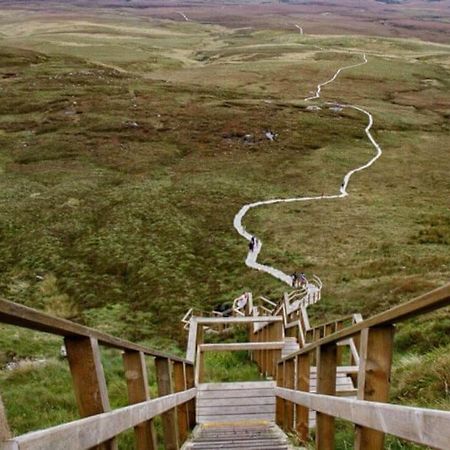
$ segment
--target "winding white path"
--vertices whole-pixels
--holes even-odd
[[[189,21],[189,18],[182,12],[176,12],[183,17],[185,21]]]
[[[298,197],[283,199],[280,198],[255,202],[243,206],[234,218],[233,224],[238,233],[247,240],[250,241],[253,235],[248,232],[242,224],[244,218],[248,211],[256,207],[282,203],[313,201],[343,198],[349,195],[347,191],[351,176],[357,172],[367,169],[382,155],[382,150],[380,146],[373,137],[370,131],[373,125],[373,117],[371,113],[361,107],[352,105],[340,105],[340,107],[353,109],[366,115],[368,119],[368,123],[365,128],[365,132],[370,142],[376,150],[376,154],[365,164],[349,171],[344,177],[338,194],[304,197]],[[257,244],[254,250],[248,252],[245,263],[248,267],[265,272],[282,281],[290,285],[292,280],[291,277],[280,270],[267,265],[258,263],[257,259],[262,247],[262,242],[258,239]],[[338,76],[342,71],[357,67],[366,64],[368,61],[365,54],[363,56],[363,62],[338,69],[332,78],[325,82],[317,85],[317,89],[314,96],[305,98],[305,102],[320,98],[321,88],[326,85],[335,81]]]
[[[303,27],[302,27],[297,24],[295,24],[295,26],[299,31],[299,32],[302,36],[304,33]]]

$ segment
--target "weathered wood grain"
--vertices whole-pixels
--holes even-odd
[[[278,397],[300,404],[314,410],[370,428],[381,431],[415,443],[438,449],[447,450],[450,439],[450,412],[422,408],[397,405],[353,399],[342,398],[333,396],[307,393],[276,387],[275,392]]]
[[[196,388],[186,391],[118,409],[47,429],[22,435],[0,444],[0,450],[77,450],[91,448],[114,437],[120,433],[167,411],[194,398],[196,394]]]

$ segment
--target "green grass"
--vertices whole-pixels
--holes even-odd
[[[261,199],[337,193],[343,174],[374,154],[364,135],[366,117],[349,110],[334,115],[323,103],[321,112],[308,112],[302,99],[321,81],[329,79],[338,67],[359,61],[366,50],[370,63],[341,75],[336,83],[323,88],[324,99],[365,105],[375,116],[374,134],[386,152],[370,170],[353,176],[349,189],[350,197],[342,200],[271,206],[251,211],[244,225],[265,242],[260,260],[289,272],[302,268],[323,278],[325,298],[311,309],[313,323],[359,311],[366,317],[445,283],[449,278],[448,137],[449,47],[424,42],[368,37],[299,36],[288,32],[259,29],[234,31],[216,26],[165,22],[112,15],[80,24],[68,18],[34,17],[13,13],[0,17],[0,292],[3,297],[130,339],[182,354],[186,337],[178,321],[190,306],[207,310],[248,290],[277,299],[285,288],[273,279],[244,267],[246,245],[232,227],[233,216],[243,204]],[[60,339],[4,327],[0,329],[1,365],[15,358],[47,358],[47,366],[0,373],[0,386],[14,432],[19,433],[76,418],[66,364],[58,359]],[[393,393],[394,401],[448,409],[448,309],[398,326]],[[208,355],[207,379],[225,381],[258,379],[259,375],[244,353]],[[118,354],[105,358],[112,405],[125,405],[123,375]],[[279,141],[269,144],[262,134],[267,127],[280,133]],[[25,414],[27,394],[38,390],[30,410],[40,413]],[[45,412],[37,408],[38,396],[46,404]],[[255,138],[250,145],[241,138],[247,133]],[[76,27],[76,36],[66,32]]]

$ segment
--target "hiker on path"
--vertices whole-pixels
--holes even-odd
[[[249,244],[249,249],[252,253],[256,248],[257,244],[257,242],[256,238],[252,236],[250,241]]]
[[[292,281],[292,286],[293,288],[297,287],[298,276],[296,272],[295,272],[291,275]]]
[[[302,272],[300,275],[299,282],[300,280],[300,287],[306,287],[307,283],[307,279],[306,278],[305,273]]]

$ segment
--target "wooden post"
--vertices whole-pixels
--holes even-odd
[[[10,438],[11,434],[7,420],[5,409],[2,400],[0,396],[0,442],[1,442]]]
[[[195,379],[194,366],[191,364],[186,364],[185,367],[186,381],[186,385],[187,389],[191,389],[191,388],[195,387]],[[196,422],[196,410],[195,412],[196,405],[196,401],[194,397],[188,404],[188,411],[189,429],[194,429]]]
[[[285,369],[284,380],[285,380],[284,384],[286,388],[291,389],[295,389],[295,359],[291,358],[285,362]],[[294,404],[289,401],[285,401],[285,430],[288,432],[292,432],[294,428],[293,429],[294,415]]]
[[[273,341],[279,342],[283,340],[283,323],[281,322],[275,322],[273,325]],[[282,353],[282,349],[277,349],[279,350],[273,350],[272,357],[273,358],[272,365],[273,377],[276,377],[277,371],[277,364],[280,359],[281,359]]]
[[[273,370],[273,364],[274,350],[267,350],[267,372],[271,377],[275,377],[275,373]],[[269,342],[273,341],[274,333],[275,329],[274,328],[274,323],[268,325],[267,330],[267,335],[266,342]]]
[[[177,406],[177,418],[178,422],[179,442],[181,446],[187,439],[189,423],[188,422],[188,418],[187,403]],[[174,364],[174,380],[175,392],[181,392],[186,390],[186,382],[185,367],[184,363],[175,361]]]
[[[263,372],[262,365],[262,352],[261,350],[257,350],[256,353],[256,361],[261,373]],[[256,336],[256,340],[257,342],[261,342],[262,330],[263,329],[258,329]]]
[[[65,337],[65,344],[66,350],[73,383],[75,396],[79,412],[81,417],[86,417],[105,412],[110,411],[110,407],[106,382],[97,339],[86,337]],[[117,441],[113,439],[95,447],[100,450],[113,450],[117,449]]]
[[[337,366],[338,366],[342,365],[343,357],[343,353],[344,347],[342,346],[338,346],[337,349]],[[337,321],[336,323],[336,327],[335,331],[337,332],[343,329],[344,327],[344,323],[341,321]]]
[[[168,358],[156,357],[155,360],[156,373],[158,388],[158,395],[161,396],[169,395],[173,393],[173,388],[171,372],[171,363]],[[179,450],[176,416],[176,410],[174,408],[161,415],[162,417],[164,441],[164,448],[167,450]]]
[[[200,384],[204,382],[205,376],[205,353],[201,351],[200,345],[197,349],[196,366],[197,373],[196,378],[196,383]]]
[[[129,404],[136,404],[150,399],[148,384],[147,370],[145,362],[145,355],[141,352],[128,350],[123,353],[123,359],[125,372],[125,376],[127,383]],[[136,445],[137,450],[157,450],[156,435],[152,419],[140,424],[134,428],[135,431]]]
[[[383,402],[388,402],[389,398],[390,378],[393,352],[394,332],[394,325],[386,325],[362,330],[361,334],[360,351],[360,363],[358,377],[358,399],[370,401]],[[382,450],[384,447],[384,433],[365,427],[357,426],[355,438],[355,450]]]
[[[310,353],[298,355],[297,360],[297,390],[305,392],[309,392],[310,388]],[[309,408],[300,405],[296,405],[296,431],[299,438],[303,443],[307,442],[309,435]]]
[[[317,364],[317,394],[336,395],[336,371],[337,353],[336,342],[331,344],[323,345],[317,348],[316,356]],[[335,421],[334,417],[321,413],[317,412],[316,421],[316,449],[321,450],[334,450],[335,446],[334,438],[335,428]]]
[[[284,422],[284,408],[285,400],[279,397],[276,397],[276,422],[282,429]],[[277,366],[277,370],[276,381],[278,387],[284,387],[284,362],[279,362]]]
[[[263,360],[263,373],[266,377],[268,374],[268,350],[264,350],[266,349],[262,350]],[[268,325],[267,325],[263,328],[262,333],[262,340],[263,342],[267,342],[268,336]]]

